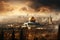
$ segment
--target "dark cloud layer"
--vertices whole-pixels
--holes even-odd
[[[60,10],[60,0],[0,0],[0,2],[3,1],[14,1],[12,2],[17,1],[19,1],[24,2],[22,1],[28,2],[28,1],[32,2],[31,6],[30,3],[28,6],[38,11],[39,8],[43,6],[47,6],[51,8],[49,9],[53,9],[56,10],[54,9]]]
[[[38,9],[42,6],[47,6],[51,8],[52,9],[60,9],[60,0],[30,0],[34,3],[31,5],[30,6],[30,7],[35,9],[36,11]]]

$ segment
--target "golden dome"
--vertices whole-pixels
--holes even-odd
[[[34,17],[30,17],[29,20],[31,22],[35,22],[35,18]]]

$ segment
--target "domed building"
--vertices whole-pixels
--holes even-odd
[[[41,25],[41,24],[37,22],[36,21],[35,17],[30,17],[28,20],[28,22],[24,23],[22,27],[34,27],[34,28],[42,26]]]

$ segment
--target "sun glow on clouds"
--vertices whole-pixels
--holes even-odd
[[[31,3],[29,2],[22,3],[16,2],[12,3],[14,2],[9,2],[7,3],[3,1],[3,2],[0,3],[3,4],[2,7],[3,11],[2,9],[2,14],[0,15],[6,16],[4,15],[9,16],[7,15],[11,16],[15,16],[13,15],[19,16],[17,15],[22,15],[31,14],[29,15],[34,14],[36,13],[35,10],[27,6]],[[43,10],[47,10],[47,9],[43,7],[44,9],[41,8],[41,9],[42,10],[38,9],[43,12]],[[37,12],[37,14],[45,14],[43,13],[39,13]],[[7,7],[7,5],[8,5],[8,6]],[[5,10],[5,11],[4,12],[4,10]]]
[[[7,12],[2,11],[2,13],[0,13],[0,21],[8,20],[13,18],[14,19],[18,17],[19,16],[28,16],[26,15],[31,16],[36,16],[34,17],[38,16],[47,17],[51,16],[55,19],[52,20],[55,20],[60,19],[59,17],[60,15],[57,16],[53,13],[55,12],[53,12],[47,7],[43,7],[39,8],[39,11],[37,12],[33,9],[28,6],[29,3],[30,5],[30,2],[26,3],[14,3],[8,2],[9,4],[7,5],[11,5],[7,8],[5,4],[5,9],[3,9]],[[6,4],[7,4],[7,3],[6,2]],[[6,11],[7,10],[9,11]],[[56,19],[56,17],[57,17],[57,18]]]

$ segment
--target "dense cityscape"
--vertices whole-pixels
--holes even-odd
[[[16,23],[4,23],[0,24],[0,36],[1,34],[0,39],[3,40],[57,40],[58,28],[58,24],[55,24],[53,23],[51,18],[47,21],[49,22],[44,21],[47,23],[42,23],[42,22],[39,24],[43,25],[43,26],[30,25],[30,27],[24,27],[23,23],[24,25],[23,21],[22,23],[14,22]],[[34,27],[36,26],[36,28]],[[26,21],[27,23],[27,20]]]

